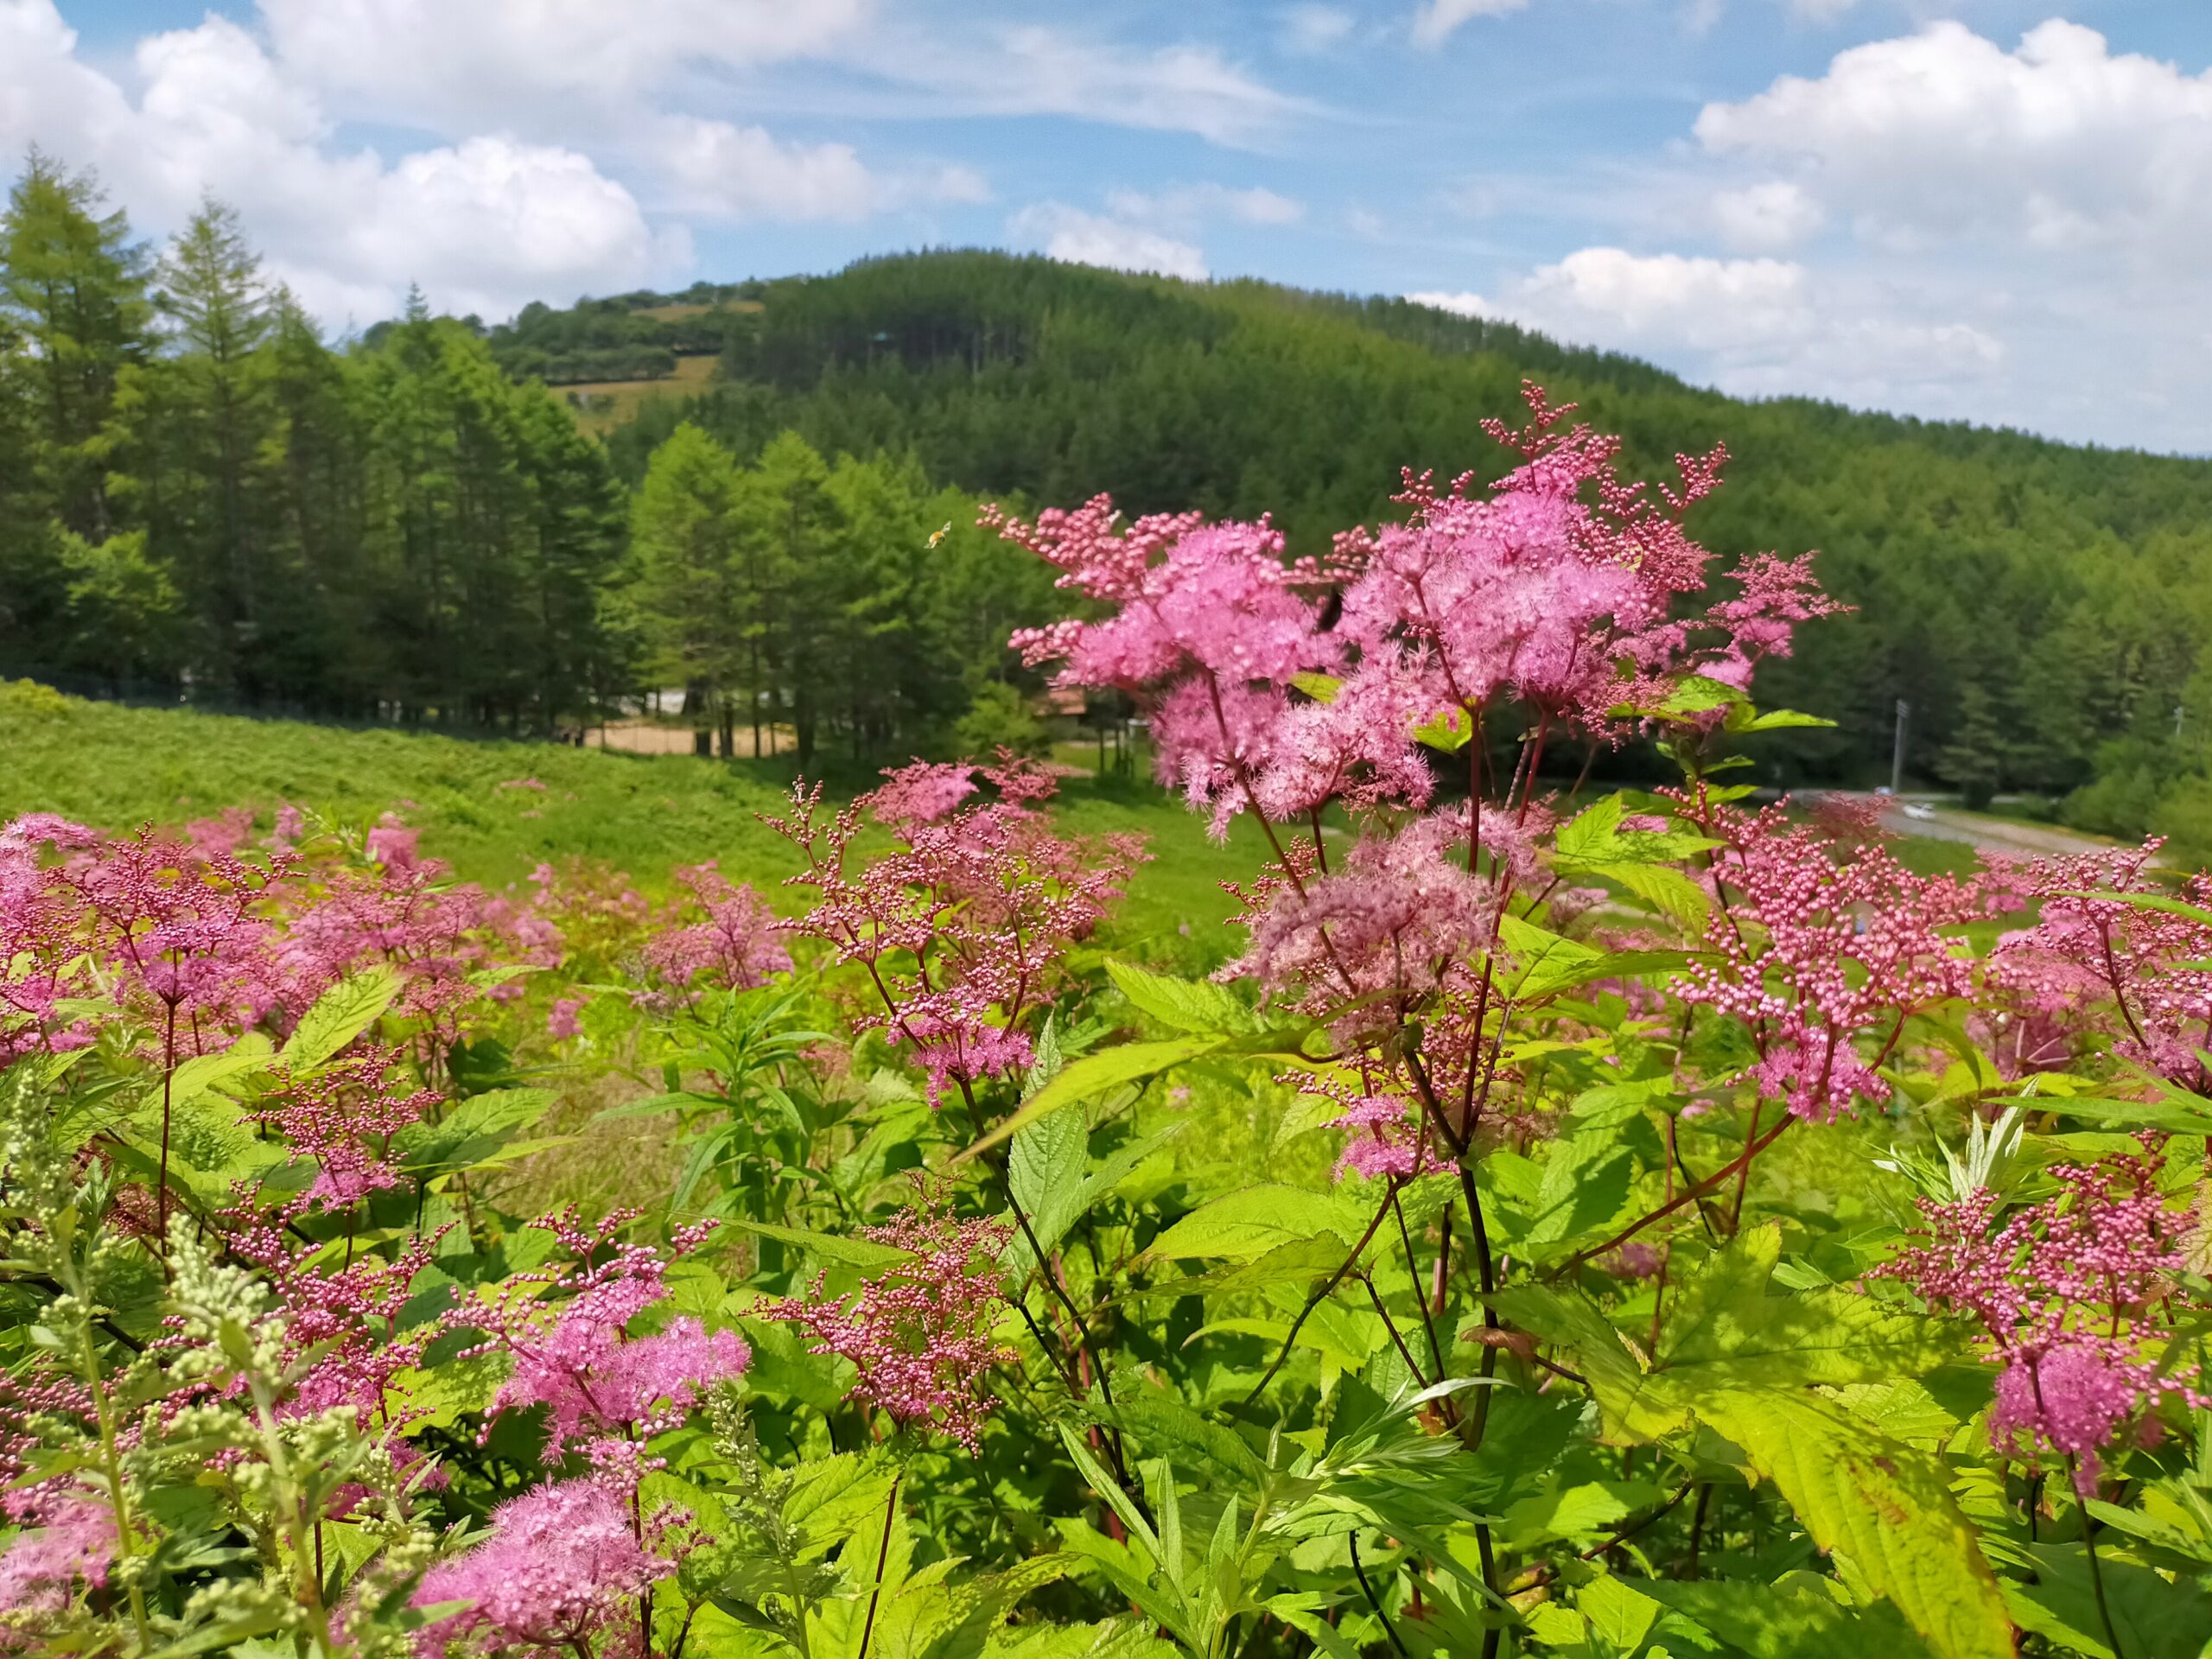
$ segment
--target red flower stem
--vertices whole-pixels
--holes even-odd
[[[867,1659],[874,1619],[876,1615],[893,1525],[897,1511],[897,1501],[903,1472],[903,1468],[895,1473],[887,1505],[874,1586],[857,1659]]]

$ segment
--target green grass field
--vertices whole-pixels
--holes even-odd
[[[451,862],[459,875],[497,887],[522,880],[539,861],[578,855],[625,869],[649,890],[663,887],[671,867],[715,858],[728,874],[753,882],[782,907],[790,902],[778,885],[798,867],[787,845],[758,817],[784,810],[793,766],[788,758],[731,762],[378,729],[362,730],[86,702],[22,681],[0,686],[0,817],[48,810],[110,830],[185,823],[233,805],[252,806],[264,826],[285,801],[343,823],[366,825],[390,809],[422,830],[424,849]],[[1057,814],[1064,829],[1087,835],[1135,831],[1145,837],[1153,858],[1140,868],[1109,935],[1114,946],[1193,970],[1232,954],[1243,936],[1224,924],[1233,906],[1219,884],[1249,878],[1268,856],[1260,830],[1240,817],[1225,847],[1209,841],[1201,819],[1148,783],[1084,776],[1065,784]],[[1972,869],[1976,855],[1957,842],[1914,837],[1899,843],[1900,856],[1922,874]],[[509,786],[534,778],[544,790]]]
[[[424,850],[451,861],[458,874],[496,887],[521,880],[539,861],[577,855],[625,868],[650,889],[663,884],[671,866],[711,859],[781,902],[777,884],[798,868],[790,849],[757,816],[783,810],[792,766],[788,760],[736,763],[379,729],[362,730],[92,702],[23,682],[0,684],[0,819],[27,810],[51,810],[109,830],[185,823],[238,804],[253,807],[264,827],[286,801],[342,823],[365,825],[390,809],[422,830]],[[1059,806],[1062,827],[1084,834],[1135,831],[1145,836],[1154,857],[1141,868],[1115,925],[1116,943],[1194,965],[1227,955],[1237,937],[1222,925],[1231,906],[1219,881],[1249,876],[1266,855],[1259,833],[1242,822],[1226,849],[1208,842],[1201,821],[1149,785],[1071,779]],[[502,787],[533,779],[545,788]]]

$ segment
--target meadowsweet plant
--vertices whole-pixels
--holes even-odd
[[[728,859],[651,880],[562,858],[500,893],[456,881],[404,816],[331,824],[290,806],[113,834],[39,815],[0,828],[0,1649],[43,1653],[1003,1659],[1470,1656],[2201,1659],[2212,1611],[2212,884],[2145,846],[2068,860],[1938,866],[1859,802],[1761,793],[1758,761],[1818,715],[1758,707],[1758,669],[1835,613],[1805,553],[1711,552],[1696,533],[1726,455],[1684,456],[1666,480],[1629,478],[1613,442],[1537,394],[1464,477],[1406,476],[1394,515],[1298,558],[1271,524],[1119,515],[1109,500],[986,522],[1057,571],[1071,614],[1013,642],[1033,667],[1143,718],[1158,782],[1251,864],[1217,900],[1238,943],[1198,977],[1185,937],[1150,938],[1116,908],[1147,849],[1069,828],[1052,765],[1006,755],[901,766],[849,803],[803,784],[778,822],[798,874],[756,888]]]

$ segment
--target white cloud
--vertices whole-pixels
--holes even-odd
[[[1853,222],[1867,242],[1903,248],[1974,239],[2037,251],[2120,251],[2163,270],[2196,273],[2212,252],[2212,73],[2193,75],[2145,56],[2112,53],[2100,34],[2056,20],[2031,30],[2011,53],[1957,22],[1937,22],[1913,35],[1855,47],[1837,55],[1820,79],[1784,76],[1753,99],[1707,105],[1694,128],[1707,152],[1795,168],[1802,188]]]
[[[1854,403],[1895,402],[1900,393],[1971,395],[2006,359],[2002,342],[1981,328],[1949,319],[1916,317],[1904,296],[1819,276],[1800,264],[1770,258],[1719,259],[1666,253],[1640,256],[1613,247],[1591,247],[1509,281],[1494,296],[1471,291],[1413,293],[1407,297],[1463,315],[1517,322],[1567,342],[1634,353],[1738,395],[1818,394]]]
[[[926,90],[931,113],[1000,116],[1056,115],[1149,130],[1189,132],[1224,147],[1249,147],[1272,135],[1311,106],[1268,86],[1209,47],[1183,44],[1140,51],[1041,26],[1024,26],[1002,31],[985,43],[945,38],[904,38],[890,42],[868,60],[871,68],[893,80]]]
[[[1039,249],[1050,257],[1062,261],[1203,281],[1209,276],[1204,256],[1198,247],[1125,220],[1090,213],[1056,202],[1044,202],[1027,207],[1007,221],[1007,235],[1015,245]]]
[[[1279,43],[1283,50],[1295,55],[1318,55],[1341,43],[1350,34],[1356,22],[1350,12],[1331,5],[1309,3],[1292,6],[1280,15]]]
[[[1819,204],[1800,186],[1789,181],[1769,181],[1717,194],[1711,203],[1712,219],[1722,240],[1732,249],[1749,251],[1782,251],[1799,245],[1821,227],[1826,217]]]
[[[1304,203],[1261,187],[1238,189],[1211,183],[1174,188],[1151,194],[1125,189],[1111,190],[1106,198],[1108,208],[1116,217],[1188,230],[1211,218],[1224,217],[1251,226],[1280,226],[1300,222],[1306,213]]]
[[[780,143],[762,128],[686,116],[671,116],[652,124],[652,146],[659,158],[659,170],[674,193],[670,204],[691,212],[732,217],[789,219],[856,219],[866,216],[880,204],[880,187],[849,145],[833,143],[807,146]]]
[[[1426,47],[1439,46],[1466,22],[1478,18],[1501,16],[1525,9],[1529,0],[1427,0],[1414,17],[1411,32],[1414,43]]]
[[[865,0],[257,0],[276,53],[287,66],[325,93],[385,120],[402,114],[442,131],[474,130],[491,122],[526,128],[574,120],[594,107],[624,107],[654,95],[687,66],[734,70],[810,55],[850,40],[872,10]]]
[[[174,227],[208,191],[234,204],[271,263],[328,321],[389,314],[411,279],[453,309],[503,315],[533,296],[632,287],[665,269],[679,245],[653,234],[632,194],[575,150],[486,134],[406,155],[389,165],[372,149],[337,149],[321,108],[237,25],[213,15],[197,28],[146,37],[135,55],[144,91],[135,104],[115,82],[82,63],[50,0],[0,0],[0,152],[38,141],[72,165],[93,165],[144,228]]]

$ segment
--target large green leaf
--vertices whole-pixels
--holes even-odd
[[[1084,1056],[1065,1067],[1015,1111],[959,1155],[960,1160],[970,1160],[1013,1137],[1030,1124],[1052,1113],[1097,1096],[1118,1086],[1152,1077],[1175,1065],[1217,1051],[1227,1039],[1217,1036],[1189,1036],[1162,1040],[1125,1044]]]
[[[1701,1624],[1723,1641],[1754,1659],[1925,1659],[1928,1649],[1889,1602],[1876,1603],[1863,1608],[1848,1607],[1831,1593],[1833,1581],[1798,1573],[1776,1583],[1637,1581],[1637,1590]]]
[[[390,963],[380,963],[341,980],[325,992],[301,1019],[281,1051],[281,1060],[293,1072],[309,1071],[326,1063],[367,1030],[389,1007],[403,987],[400,971]]]
[[[1956,1355],[1961,1344],[1955,1328],[1847,1290],[1829,1287],[1775,1294],[1770,1285],[1782,1249],[1780,1224],[1770,1223],[1745,1230],[1684,1281],[1671,1301],[1652,1367],[1693,1390],[1869,1382],[1921,1376]]]
[[[879,1271],[913,1259],[911,1252],[871,1240],[780,1225],[747,1218],[733,1218],[728,1224],[752,1233],[804,1249],[825,1259],[857,1268],[864,1271]]]
[[[2151,1568],[2116,1555],[2111,1534],[2107,1534],[2097,1560],[2105,1604],[2124,1659],[2198,1659],[2212,1643],[2212,1594],[2184,1578],[2170,1582]],[[2032,1585],[2008,1580],[2003,1587],[2012,1613],[2023,1627],[2092,1659],[2114,1659],[2085,1549],[2078,1543],[2032,1546],[2025,1553],[2035,1571]]]
[[[1512,1325],[1563,1351],[1567,1363],[1586,1379],[1599,1410],[1605,1438],[1613,1444],[1633,1445],[1659,1438],[1687,1426],[1690,1417],[1682,1390],[1672,1378],[1653,1376],[1600,1309],[1579,1291],[1533,1286],[1509,1287],[1491,1299],[1500,1313]]]
[[[413,1124],[393,1138],[402,1167],[420,1178],[472,1167],[512,1152],[515,1135],[540,1120],[557,1097],[552,1090],[526,1088],[493,1090],[468,1096],[450,1107],[439,1122]]]
[[[2012,1659],[2015,1646],[2005,1602],[1969,1522],[1949,1490],[1947,1471],[1936,1459],[1879,1434],[1835,1406],[1806,1393],[1724,1393],[1700,1395],[1694,1408],[1700,1419],[1744,1449],[1754,1472],[1774,1482],[1819,1548],[1847,1555],[1872,1589],[1889,1599],[1942,1659]]]
[[[1008,1166],[1014,1193],[1028,1216],[1039,1245],[1049,1253],[1093,1206],[1154,1153],[1179,1135],[1185,1124],[1173,1121],[1154,1133],[1132,1141],[1091,1164],[1087,1153],[1088,1132],[1081,1113],[1057,1113],[1030,1124],[1014,1137]],[[1008,1271],[1025,1276],[1034,1263],[1029,1239],[1017,1230],[1007,1243],[1001,1262]]]
[[[1185,1217],[1153,1242],[1148,1255],[1166,1259],[1204,1256],[1254,1259],[1281,1246],[1329,1235],[1347,1248],[1366,1232],[1373,1211],[1339,1192],[1320,1192],[1277,1185],[1259,1185],[1232,1192]]]
[[[1225,987],[1210,982],[1174,979],[1109,957],[1105,965],[1115,983],[1132,1004],[1148,1015],[1176,1029],[1198,1034],[1243,1033],[1253,1030],[1256,1023],[1249,1008]]]

